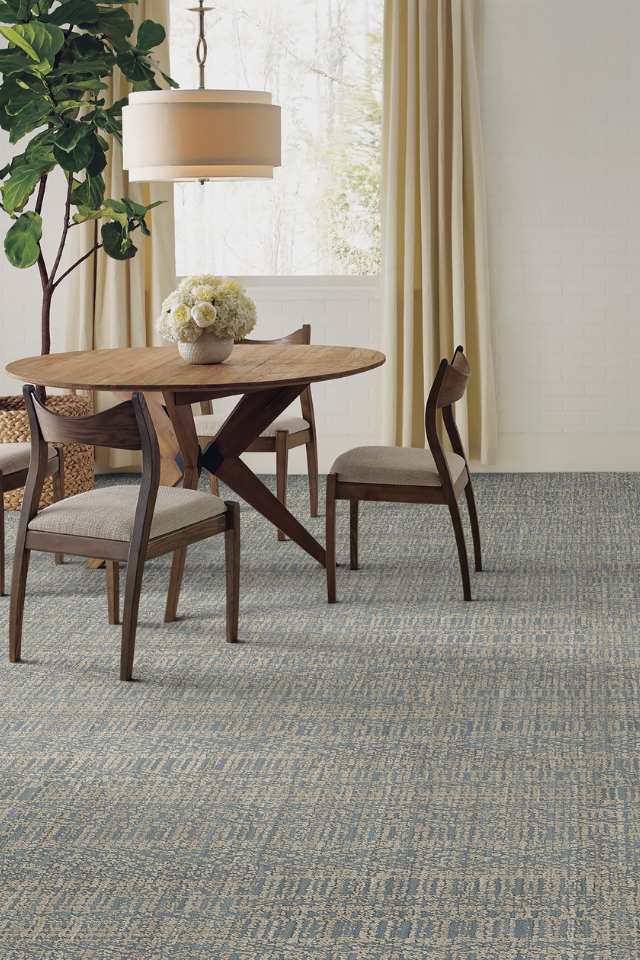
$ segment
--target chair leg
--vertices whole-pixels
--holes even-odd
[[[359,501],[353,498],[350,502],[350,566],[351,570],[359,570],[358,559],[358,523]]]
[[[116,561],[106,561],[107,588],[108,618],[109,624],[116,625],[120,623],[119,608],[119,563]]]
[[[177,611],[187,554],[186,548],[183,547],[176,550],[173,554],[168,591],[167,596],[164,621],[171,622],[175,620],[177,615]]]
[[[239,598],[240,568],[240,513],[239,504],[235,502],[227,502],[229,526],[225,532],[226,599],[226,640],[230,643],[238,642]]]
[[[311,517],[316,517],[319,515],[318,510],[318,488],[319,482],[318,467],[317,446],[315,437],[305,445],[308,469],[308,476],[310,503],[310,513]]]
[[[326,523],[326,561],[327,595],[328,603],[336,603],[336,485],[337,479],[335,474],[329,474],[326,480],[326,505],[325,509]]]
[[[470,520],[472,532],[474,550],[475,572],[482,572],[482,562],[480,532],[474,494],[472,486],[471,478],[465,488],[465,492]]]
[[[454,530],[459,558],[463,587],[464,600],[469,601],[472,599],[471,594],[469,569],[463,528],[457,502],[453,499],[449,504],[449,509]]]
[[[19,662],[21,657],[21,646],[26,585],[30,556],[30,551],[23,548],[16,551],[13,569],[9,629],[9,656],[10,662],[15,663]]]
[[[58,448],[59,468],[52,478],[53,492],[53,502],[57,502],[64,499],[64,473],[63,456],[62,451]],[[55,553],[55,564],[64,564],[64,554],[60,553]]]
[[[215,496],[219,496],[219,481],[216,475],[210,474],[210,489],[211,493]]]
[[[0,487],[0,596],[5,596],[5,581],[6,577],[5,566],[5,538],[4,493]]]
[[[276,431],[276,497],[286,507],[287,491],[288,451],[288,431]],[[287,538],[283,531],[277,530],[277,537],[279,541],[285,541]]]
[[[137,627],[140,593],[144,568],[144,558],[140,556],[130,557],[128,561],[122,627],[120,681],[130,681],[132,677],[135,648],[135,640]]]

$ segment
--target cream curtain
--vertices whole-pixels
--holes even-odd
[[[456,344],[463,343],[473,369],[466,401],[458,405],[457,422],[470,456],[488,463],[494,458],[496,442],[496,406],[490,322],[483,161],[474,35],[474,0],[386,0],[384,32],[383,301],[388,357],[385,392],[385,431],[387,443],[424,446],[424,412],[427,394],[440,358],[451,357]]]
[[[152,345],[158,341],[154,323],[163,300],[176,285],[174,242],[173,193],[172,184],[129,184],[127,174],[123,171],[121,146],[112,139],[104,175],[106,186],[105,196],[117,199],[125,196],[146,205],[159,200],[165,201],[148,215],[151,237],[147,238],[138,232],[132,236],[139,251],[133,259],[121,263],[110,258],[101,251],[81,265],[70,277],[72,310],[66,325],[68,350],[84,350],[128,346]],[[161,22],[169,33],[169,0],[141,0],[128,9],[136,28],[144,19]],[[89,222],[71,230],[70,263],[93,245],[95,226]],[[121,467],[131,465],[131,453],[97,450],[98,466]],[[128,95],[129,88],[124,76],[118,71],[106,96],[110,102]],[[153,51],[164,71],[169,72],[168,40]],[[101,392],[95,397],[96,408],[101,409],[112,404],[115,398]]]

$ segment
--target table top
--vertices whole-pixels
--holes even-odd
[[[318,382],[350,376],[376,368],[385,362],[385,355],[375,350],[353,347],[275,343],[271,344],[237,344],[229,359],[220,364],[190,365],[180,357],[176,346],[107,349],[60,353],[17,360],[7,365],[6,371],[18,380],[43,386],[88,390],[125,391],[163,391],[244,393],[271,387]]]

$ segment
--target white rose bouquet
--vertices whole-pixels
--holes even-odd
[[[186,277],[174,292],[164,301],[158,323],[158,331],[165,340],[181,343],[192,343],[198,340],[203,333],[208,332],[223,340],[238,340],[244,338],[254,329],[256,322],[256,306],[237,281],[210,275]]]

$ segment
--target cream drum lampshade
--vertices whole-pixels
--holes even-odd
[[[271,93],[251,91],[198,89],[149,91],[132,93],[122,115],[123,141],[123,163],[131,182],[258,178],[273,177],[273,168],[281,164],[281,126],[280,107],[271,103]]]

